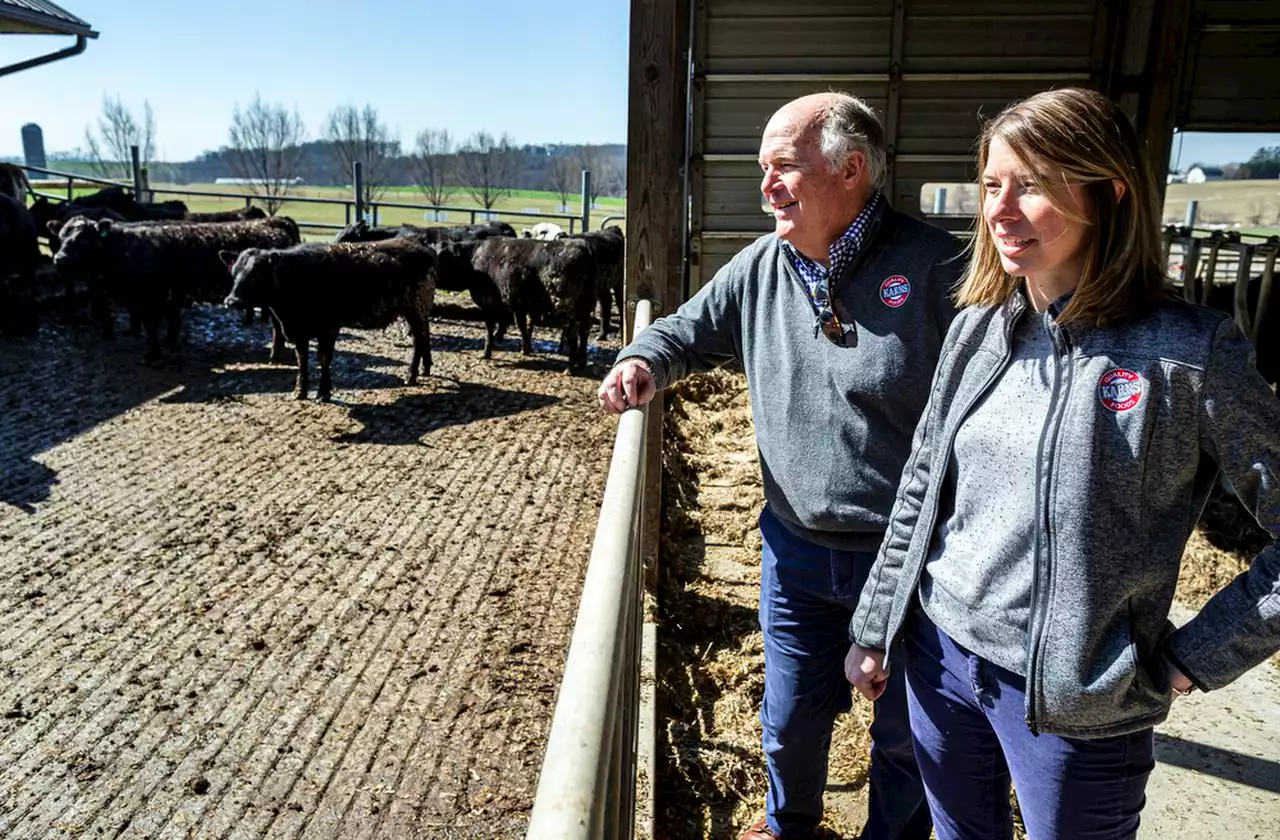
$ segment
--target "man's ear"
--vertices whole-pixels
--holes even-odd
[[[846,189],[851,190],[857,189],[866,170],[866,155],[860,151],[853,151],[845,165],[843,175],[843,183]]]

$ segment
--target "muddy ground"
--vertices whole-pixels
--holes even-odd
[[[335,363],[333,404],[292,401],[292,367],[265,363],[268,329],[214,308],[193,312],[183,350],[163,368],[142,367],[139,339],[100,340],[87,324],[53,319],[31,338],[0,342],[0,766],[0,838],[512,838],[521,836],[528,816],[616,427],[595,405],[596,382],[618,345],[594,347],[594,366],[584,377],[563,374],[564,357],[545,351],[556,335],[540,331],[543,353],[524,361],[510,337],[493,363],[480,359],[482,329],[461,319],[433,323],[434,373],[416,388],[403,385],[410,345],[403,327],[343,334]]]
[[[660,554],[658,638],[658,728],[655,836],[664,840],[730,839],[763,814],[766,787],[757,714],[763,690],[763,644],[757,620],[760,540],[756,522],[763,498],[745,377],[721,370],[687,379],[674,389],[665,421],[663,507],[664,540]],[[1211,503],[1185,554],[1177,598],[1194,609],[1238,574],[1266,540],[1266,534],[1234,504],[1220,498]],[[833,739],[826,802],[826,825],[843,838],[856,838],[865,816],[870,705],[856,695],[853,712],[838,720]]]

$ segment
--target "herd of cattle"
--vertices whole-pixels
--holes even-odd
[[[180,202],[145,203],[116,186],[63,203],[39,197],[28,209],[24,182],[7,187],[0,177],[0,332],[23,333],[36,327],[34,293],[42,259],[37,237],[47,240],[53,265],[70,301],[77,286],[86,288],[93,315],[105,337],[113,334],[114,305],[128,309],[131,334],[146,333],[148,359],[160,358],[162,322],[168,346],[178,343],[182,310],[192,302],[212,303],[267,313],[273,325],[272,360],[278,358],[286,339],[294,344],[298,366],[297,397],[308,396],[308,345],[316,340],[319,372],[318,399],[331,397],[330,368],[336,340],[342,328],[382,328],[403,316],[414,341],[407,383],[431,369],[429,319],[437,290],[468,292],[486,323],[485,359],[513,321],[520,331],[523,354],[531,354],[534,323],[558,324],[571,371],[587,364],[588,333],[598,306],[602,338],[610,335],[612,309],[622,318],[623,234],[618,228],[548,239],[519,237],[509,225],[500,222],[454,227],[373,227],[361,221],[342,230],[331,243],[302,243],[296,222],[286,217],[267,218],[257,207],[222,213],[192,213]]]

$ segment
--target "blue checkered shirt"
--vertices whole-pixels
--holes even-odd
[[[871,219],[876,215],[883,200],[882,194],[877,190],[849,227],[829,247],[829,268],[825,268],[819,263],[802,254],[785,240],[782,244],[793,266],[803,279],[816,312],[829,305],[829,278],[838,278],[853,260],[862,246],[866,231]]]

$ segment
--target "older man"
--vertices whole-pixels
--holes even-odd
[[[962,268],[955,237],[893,210],[881,192],[886,170],[883,127],[867,104],[848,94],[822,92],[787,103],[767,123],[759,153],[763,194],[773,211],[776,229],[739,252],[700,292],[671,315],[658,320],[625,350],[598,390],[602,406],[613,414],[642,403],[686,375],[737,359],[747,373],[766,497],[759,523],[763,538],[760,620],[765,642],[765,694],[760,715],[769,781],[766,816],[743,834],[741,840],[818,837],[833,719],[851,706],[850,688],[842,675],[849,619],[879,546],[918,418],[924,409],[943,337],[954,314],[948,295]],[[892,684],[875,705],[869,815],[862,837],[868,840],[925,840],[931,829],[912,752],[903,685]]]

